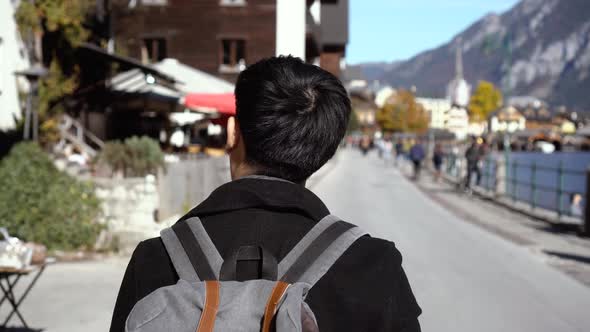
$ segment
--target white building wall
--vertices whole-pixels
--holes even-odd
[[[14,118],[21,118],[21,113],[18,95],[18,88],[19,82],[22,87],[26,89],[26,83],[24,79],[17,79],[13,72],[28,69],[28,59],[25,48],[19,35],[14,17],[14,13],[15,9],[13,4],[17,1],[0,0],[0,130],[11,129],[15,127],[15,123]]]
[[[300,0],[277,0],[276,21],[276,55],[292,55],[300,58],[305,59],[306,18],[306,1]]]
[[[477,123],[469,123],[468,134],[468,135],[475,136],[480,136],[484,134],[486,130],[487,123],[485,122],[481,122]]]
[[[427,98],[417,98],[416,102],[421,104],[430,115],[430,119],[429,128],[436,128],[445,129],[446,127],[447,113],[451,108],[451,102],[445,99]]]
[[[446,116],[445,129],[449,130],[450,132],[454,133],[458,140],[462,140],[466,138],[468,134],[469,128],[469,120],[467,112],[464,108],[459,108],[453,107],[447,112]]]
[[[517,130],[525,130],[526,128],[526,118],[523,116],[519,121],[519,125]],[[575,132],[575,129],[574,130]]]
[[[384,106],[388,99],[397,91],[393,89],[393,88],[389,86],[386,86],[377,91],[374,101],[376,105],[380,108]]]
[[[490,130],[492,133],[496,133],[496,132],[500,131],[500,126],[499,121],[497,116],[493,116],[491,119]]]
[[[497,116],[491,117],[491,124],[490,128],[491,132],[506,132],[513,133],[517,131],[526,129],[526,121],[524,117],[521,118],[517,121],[500,121]]]

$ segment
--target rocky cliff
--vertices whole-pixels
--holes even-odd
[[[461,39],[466,79],[474,86],[478,80],[489,80],[501,87],[507,95],[531,95],[545,100],[555,105],[564,105],[580,111],[590,111],[590,0],[523,0],[510,10],[502,14],[489,14],[460,33],[447,43],[435,49],[424,52],[408,60],[394,65],[386,64],[376,68],[375,63],[363,67],[367,77],[384,81],[396,87],[405,87],[416,86],[419,95],[444,97],[446,85],[454,76],[455,50]]]

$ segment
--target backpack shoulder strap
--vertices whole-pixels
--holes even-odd
[[[218,280],[221,267],[223,260],[207,233],[198,217],[194,217],[189,219],[178,222],[171,227],[161,231],[161,237],[165,247],[170,257],[174,267],[180,278],[187,281],[195,281]]]
[[[332,266],[341,255],[359,238],[367,234],[358,227],[349,223],[345,222],[334,216],[329,215],[316,224],[303,238],[294,248],[279,264],[279,274],[280,280],[288,283],[303,282],[313,286]]]

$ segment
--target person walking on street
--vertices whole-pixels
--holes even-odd
[[[366,156],[368,153],[371,147],[371,140],[369,136],[365,134],[365,135],[362,136],[360,144],[360,148],[362,152],[363,156]]]
[[[461,164],[459,149],[459,147],[455,144],[453,144],[450,149],[450,152],[448,160],[447,168],[447,172],[448,172],[454,176],[457,176],[458,172],[459,165]]]
[[[394,243],[369,236],[352,224],[334,217],[319,197],[304,187],[307,179],[333,157],[346,131],[351,109],[349,97],[341,82],[329,72],[291,56],[281,56],[261,60],[239,73],[235,89],[237,115],[227,120],[227,146],[232,181],[219,187],[205,200],[157,237],[139,243],[131,257],[118,294],[110,328],[110,332],[139,331],[195,331],[223,330],[228,321],[240,319],[244,321],[231,331],[270,331],[271,326],[305,326],[304,331],[379,331],[420,332],[418,317],[421,313],[401,263],[403,258]],[[162,319],[178,317],[183,308],[189,323],[164,324]],[[254,285],[240,293],[231,292],[242,285]],[[175,290],[184,291],[184,297],[173,297]],[[165,300],[174,305],[160,305]]]
[[[395,145],[395,154],[396,152],[395,159],[395,165],[398,166],[399,166],[400,161],[403,159],[405,153],[404,146],[401,140],[398,140],[396,144]]]
[[[434,150],[432,159],[434,168],[435,170],[435,181],[439,183],[441,176],[441,172],[444,155],[442,148],[442,147],[439,142],[437,143]]]
[[[390,166],[392,158],[393,150],[393,144],[390,138],[385,138],[382,144],[383,158],[386,166]]]
[[[409,154],[410,160],[412,161],[413,165],[413,176],[414,180],[418,180],[420,175],[423,159],[424,161],[425,155],[425,151],[421,141],[418,140],[411,148]]]
[[[380,139],[376,139],[374,144],[375,144],[376,147],[378,152],[378,156],[381,160],[384,156],[385,140],[384,138],[378,138]]]
[[[465,180],[465,189],[470,191],[471,187],[472,178],[474,173],[476,174],[476,185],[479,186],[481,179],[481,167],[480,162],[482,158],[482,150],[479,146],[476,139],[474,138],[470,146],[465,153],[465,157],[467,164],[467,174]]]

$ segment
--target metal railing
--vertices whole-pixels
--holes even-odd
[[[561,160],[557,166],[552,166],[535,161],[524,162],[498,155],[489,155],[480,166],[481,175],[479,184],[472,185],[477,189],[486,192],[488,196],[506,201],[510,201],[514,204],[527,205],[532,211],[539,210],[554,213],[558,221],[565,221],[563,217],[568,217],[568,224],[573,220],[585,227],[590,224],[585,212],[587,199],[587,183],[590,178],[588,171],[569,168]],[[468,172],[466,162],[458,159],[452,162],[452,167],[445,167],[446,174],[463,187],[466,185]],[[476,177],[477,172],[473,171],[472,177]],[[470,179],[470,183],[476,182]]]
[[[527,191],[529,196],[527,200],[533,210],[539,207],[555,212],[559,218],[563,215],[582,218],[582,204],[586,201],[584,192],[565,189],[564,182],[564,177],[575,177],[580,179],[581,183],[585,183],[586,173],[585,171],[576,170],[565,168],[561,160],[558,167],[545,166],[535,161],[528,163],[520,163],[516,161],[508,161],[506,164],[507,170],[505,179],[511,189],[508,195],[514,202],[519,201],[523,201],[522,196],[519,200],[518,188],[523,188]],[[554,204],[550,205],[541,203],[538,196],[543,193],[553,194],[554,198]],[[540,179],[549,174],[549,179],[553,178],[555,185],[549,185],[541,183]],[[577,194],[580,198],[580,205],[579,212],[574,212],[573,201]],[[529,178],[523,180],[518,178],[518,171],[524,169]],[[569,198],[570,209],[564,209],[564,198]]]

